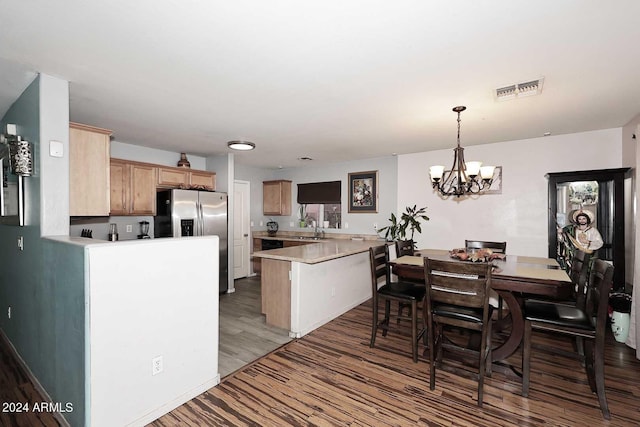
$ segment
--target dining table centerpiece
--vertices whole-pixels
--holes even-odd
[[[464,248],[455,248],[449,252],[451,257],[457,259],[464,261],[475,262],[487,262],[492,261],[498,259],[502,260],[505,259],[506,255],[501,253],[495,253],[492,249],[486,248],[468,250]]]

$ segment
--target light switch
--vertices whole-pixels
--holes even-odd
[[[51,140],[50,143],[50,156],[53,157],[63,157],[63,143],[59,141]]]

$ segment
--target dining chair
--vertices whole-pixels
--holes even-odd
[[[465,250],[478,249],[492,249],[496,253],[506,254],[506,248],[507,242],[480,241],[478,240],[465,240]]]
[[[417,304],[424,299],[425,287],[416,285],[412,283],[400,281],[392,282],[389,265],[389,250],[387,245],[369,248],[370,256],[372,286],[373,314],[370,347],[374,348],[378,327],[383,330],[382,336],[386,336],[389,329],[390,310],[391,300],[410,305],[410,314],[404,318],[411,321],[412,356],[415,363],[418,359],[418,340],[423,332],[418,332],[418,315]],[[384,300],[384,318],[379,320],[379,302]]]
[[[415,252],[414,249],[414,244],[413,240],[396,240],[395,243],[396,255],[398,258],[402,256],[408,255],[413,256]]]
[[[527,397],[529,393],[532,338],[532,330],[574,337],[581,337],[584,341],[585,349],[583,358],[588,380],[591,390],[597,394],[603,417],[608,420],[610,416],[605,394],[604,373],[604,351],[606,327],[608,312],[608,299],[614,272],[613,266],[602,260],[596,258],[588,282],[584,308],[580,308],[574,305],[570,305],[545,301],[525,301],[524,312],[525,321],[522,358],[522,369],[523,373],[522,388],[522,396]]]
[[[494,241],[466,240],[465,241],[465,248],[467,251],[477,249],[491,249],[494,253],[506,254],[507,241],[500,242]],[[503,315],[503,305],[504,307],[503,299],[496,293],[492,291],[492,295],[497,301],[497,306],[498,320],[502,319]]]
[[[572,294],[570,299],[560,301],[556,300],[543,299],[539,297],[531,298],[526,298],[526,301],[544,301],[574,306],[584,311],[585,306],[587,287],[587,283],[589,279],[589,267],[592,255],[579,250],[575,250],[570,263],[570,267],[569,276],[573,284]],[[579,357],[584,356],[584,343],[582,337],[576,336],[575,345]],[[554,352],[554,353],[567,355],[567,352],[556,349],[545,347],[541,347],[548,351]]]
[[[442,261],[424,258],[424,268],[426,291],[423,313],[430,341],[428,346],[430,365],[430,389],[435,390],[436,363],[441,364],[443,349],[455,351],[478,361],[478,406],[482,406],[484,377],[491,375],[491,318],[492,308],[489,304],[489,292],[491,284],[491,273],[492,267],[490,263],[465,263],[450,261]],[[472,349],[465,346],[458,346],[452,341],[444,342],[443,328],[445,326],[480,332],[481,337],[478,349]]]
[[[413,240],[396,240],[395,243],[396,257],[398,258],[402,256],[413,256],[415,253]],[[405,317],[403,314],[405,308],[409,311],[411,310],[411,306],[407,303],[399,302],[398,306],[398,310],[397,323],[400,323],[401,320],[410,316],[410,311]],[[409,280],[401,277],[398,279],[402,281],[414,282],[413,280]]]

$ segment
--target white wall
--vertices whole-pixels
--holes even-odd
[[[404,155],[398,156],[398,211],[409,205],[427,206],[427,213],[431,220],[423,226],[423,233],[416,238],[419,248],[446,248],[463,247],[465,239],[507,241],[508,253],[533,256],[547,256],[548,249],[547,236],[548,196],[546,173],[554,172],[614,168],[622,167],[621,128],[465,147],[465,160],[481,160],[485,163],[503,167],[503,179],[502,194],[488,195],[457,200],[453,198],[443,200],[432,190],[428,171],[430,165],[441,164],[449,167],[454,159],[452,149]]]
[[[218,318],[218,236],[207,236],[177,239],[157,239],[88,245],[85,268],[87,272],[89,290],[87,302],[90,308],[87,315],[89,343],[89,373],[87,386],[90,391],[90,425],[94,427],[107,426],[144,425],[219,383],[218,364],[219,323]],[[152,358],[163,356],[163,372],[152,376]]]
[[[343,233],[376,235],[372,224],[376,223],[382,228],[392,212],[396,210],[397,164],[396,156],[385,157],[318,165],[309,165],[304,167],[275,170],[253,168],[242,165],[236,165],[236,174],[234,178],[251,182],[251,219],[254,224],[252,231],[266,231],[266,222],[273,218],[279,225],[279,230],[287,230],[300,231],[298,224],[297,184],[330,181],[342,181],[342,224],[348,224],[348,228],[343,228],[339,230],[329,229],[326,233]],[[348,173],[371,171],[376,169],[379,173],[378,213],[348,213]],[[288,216],[275,216],[271,217],[262,215],[262,180],[284,179],[292,181],[292,214]],[[293,222],[294,226],[289,225]]]
[[[111,157],[127,160],[156,164],[175,167],[180,159],[180,153],[162,150],[130,144],[113,140],[111,143]],[[191,169],[202,170],[206,170],[206,158],[187,153],[187,158],[190,163]]]
[[[69,111],[69,90],[67,81],[41,74],[40,79],[40,137],[39,152],[41,175],[47,179],[40,179],[40,220],[42,236],[61,235],[68,235],[69,231]],[[52,157],[49,153],[49,145],[52,140],[63,143],[63,157]]]

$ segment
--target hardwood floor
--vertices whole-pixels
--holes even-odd
[[[483,409],[478,408],[475,401],[477,389],[475,379],[458,376],[447,370],[437,369],[436,390],[428,390],[428,362],[412,363],[407,335],[394,330],[385,338],[379,336],[374,349],[369,349],[370,317],[370,303],[365,303],[301,339],[288,344],[224,379],[222,383],[152,423],[152,427],[219,425],[281,426],[285,425],[428,426],[640,426],[640,362],[635,358],[633,350],[608,338],[606,353],[606,379],[607,397],[612,416],[610,421],[603,420],[596,396],[590,391],[584,370],[576,360],[537,351],[532,358],[532,384],[529,398],[520,397],[521,383],[519,377],[494,371],[493,376],[485,380]],[[535,334],[534,343],[544,345],[557,343],[544,335]],[[520,365],[519,352],[510,359],[513,364]],[[562,344],[568,351],[572,344],[567,340]]]
[[[476,406],[476,383],[474,378],[454,374],[450,369],[437,369],[436,390],[428,390],[428,363],[422,358],[416,365],[411,361],[408,328],[392,329],[386,337],[378,336],[375,349],[369,348],[370,320],[370,303],[365,303],[304,337],[279,347],[274,351],[225,377],[220,384],[150,424],[154,427],[177,426],[308,426],[350,425],[360,426],[640,426],[640,362],[635,358],[635,351],[607,336],[605,363],[607,397],[612,416],[610,421],[603,421],[596,396],[590,391],[584,370],[576,360],[535,350],[532,361],[530,398],[520,397],[521,385],[519,377],[494,371],[492,377],[485,380],[483,409]],[[0,352],[0,389],[3,402],[15,402],[22,398],[39,399],[3,347]],[[53,417],[27,418],[24,414],[0,414],[0,426],[58,426]],[[243,353],[222,346],[231,359],[251,358],[254,351]],[[549,345],[559,342],[540,334],[534,334],[534,344]],[[520,366],[519,351],[508,361]],[[247,306],[259,307],[257,295]],[[561,342],[564,349],[571,350],[571,341]],[[221,311],[233,308],[221,306]]]
[[[286,330],[266,325],[261,309],[260,277],[254,277],[235,280],[236,292],[229,294],[220,295],[220,330],[219,353],[219,371],[222,378],[278,348],[291,340]]]

